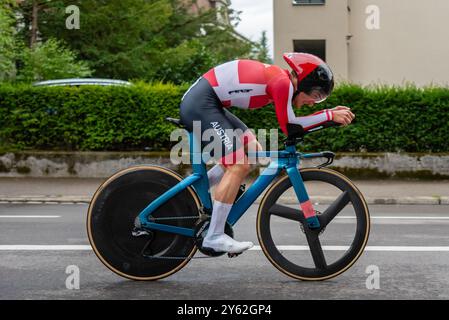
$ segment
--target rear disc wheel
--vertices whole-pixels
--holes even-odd
[[[181,176],[166,168],[154,166],[141,166],[126,169],[115,174],[102,184],[94,195],[88,210],[87,221],[88,238],[96,255],[109,269],[123,277],[135,280],[157,280],[168,276],[178,271],[187,264],[196,251],[195,239],[181,235],[153,230],[138,237],[133,236],[134,222],[139,213],[155,199],[182,180]],[[189,187],[169,200],[156,210],[151,216],[155,218],[165,218],[170,217],[179,218],[191,216],[196,218],[163,220],[155,222],[186,228],[193,228],[200,217],[199,213],[200,203],[196,193]]]

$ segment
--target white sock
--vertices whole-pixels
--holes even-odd
[[[221,180],[225,172],[220,164],[216,164],[215,166],[210,169],[207,173],[208,178],[209,182],[209,187],[211,187],[219,183]]]
[[[224,234],[225,225],[230,211],[233,205],[234,204],[229,204],[218,202],[220,201],[215,201],[213,206],[213,210],[211,220],[206,237],[204,238],[209,238]]]

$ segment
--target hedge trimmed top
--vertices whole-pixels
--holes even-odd
[[[165,150],[171,146],[169,138],[174,126],[164,120],[166,116],[179,117],[179,102],[188,86],[178,86],[156,83],[152,84],[139,83],[130,87],[40,87],[0,85],[0,145],[3,149],[16,150],[32,149],[55,150]],[[331,108],[337,105],[348,105],[356,115],[355,123],[345,128],[331,128],[306,137],[304,148],[310,151],[328,149],[335,151],[403,152],[442,152],[449,151],[449,88],[392,88],[382,87],[369,89],[351,85],[337,87],[326,102],[311,108],[304,106],[298,110],[297,115],[306,115],[320,109]],[[266,129],[279,128],[273,106],[269,106],[255,110],[240,110],[236,108],[230,109],[251,128],[257,129],[262,128]]]

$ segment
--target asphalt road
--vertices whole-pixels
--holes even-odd
[[[154,282],[139,282],[123,279],[107,269],[89,248],[85,227],[87,204],[0,204],[0,299],[265,299],[449,299],[449,205],[412,206],[370,206],[372,218],[372,228],[367,250],[352,268],[336,278],[322,282],[304,282],[291,279],[273,267],[258,247],[235,258],[194,259],[184,268],[170,277]],[[253,206],[235,227],[236,238],[240,240],[250,240],[256,243],[255,219],[257,207]],[[347,217],[335,223],[335,230],[329,230],[325,244],[340,245],[346,244],[342,232],[351,226],[350,213],[344,213]],[[67,289],[66,280],[74,273],[70,266],[77,266],[80,276],[79,289]],[[378,269],[378,288],[367,289],[368,270]],[[280,232],[279,242],[284,245],[293,245],[292,239],[288,237],[289,232]],[[291,255],[302,253],[292,249]]]

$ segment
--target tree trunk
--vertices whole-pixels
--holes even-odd
[[[38,0],[33,0],[32,14],[31,31],[30,48],[31,48],[35,45],[37,41],[38,29]]]

